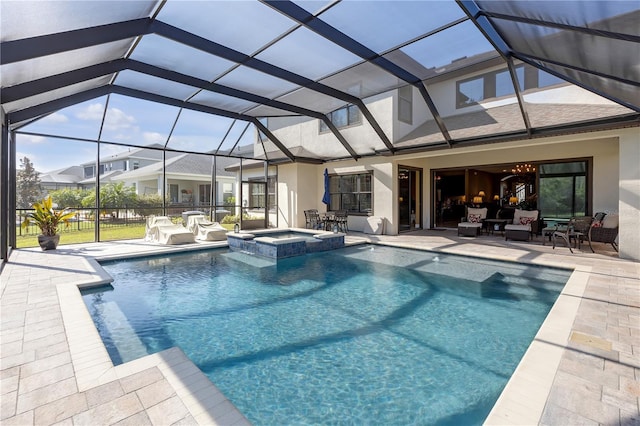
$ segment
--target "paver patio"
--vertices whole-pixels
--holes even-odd
[[[16,249],[0,275],[1,304],[0,353],[1,406],[0,417],[3,425],[48,424],[98,425],[249,424],[247,420],[177,347],[114,367],[76,288],[110,281],[95,260],[216,246],[220,243],[179,246],[158,246],[138,240],[63,246],[54,252],[42,252],[37,249]],[[579,251],[572,255],[567,248],[543,246],[540,237],[534,242],[506,242],[500,237],[482,236],[478,238],[457,237],[454,231],[419,231],[395,236],[369,236],[352,232],[347,238],[348,243],[370,242],[542,265],[575,269],[571,278],[487,420],[487,424],[591,424],[622,425],[640,424],[640,263],[618,259],[615,253],[600,244],[593,244],[598,253]]]

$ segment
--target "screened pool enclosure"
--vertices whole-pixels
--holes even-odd
[[[640,55],[638,26],[640,10],[636,1],[621,1],[379,1],[8,1],[0,3],[2,21],[0,54],[2,120],[1,251],[3,260],[16,240],[15,209],[22,207],[16,189],[16,172],[25,156],[41,174],[42,192],[74,188],[88,191],[87,211],[95,218],[95,239],[101,239],[99,218],[122,207],[101,203],[100,187],[123,182],[141,195],[157,195],[163,212],[173,204],[241,216],[245,210],[263,209],[263,218],[276,206],[277,165],[291,162],[317,164],[331,161],[393,155],[636,125],[639,118]],[[525,90],[558,82],[568,83],[615,103],[594,113],[586,110],[553,116],[522,95]],[[377,105],[381,95],[397,90],[400,115],[420,110],[420,137],[404,138],[385,130],[386,118]],[[455,97],[442,96],[438,83],[491,65],[502,65],[505,71],[484,79],[469,79],[459,83]],[[501,96],[513,97],[514,102],[490,108],[480,116],[465,116],[450,110]],[[315,121],[320,139],[286,129]],[[376,137],[361,137],[349,128],[358,122]],[[407,86],[420,95],[407,99]],[[572,104],[576,101],[568,95],[560,103]],[[478,119],[487,122],[480,129]]]

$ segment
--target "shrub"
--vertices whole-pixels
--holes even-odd
[[[221,221],[222,224],[230,224],[239,223],[240,221],[240,216],[238,215],[226,215]],[[245,214],[243,214],[242,219],[244,220],[248,220],[250,219],[249,215]]]

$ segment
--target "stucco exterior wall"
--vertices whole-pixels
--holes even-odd
[[[506,163],[530,162],[593,157],[593,192],[592,196],[593,206],[593,211],[603,211],[614,212],[618,210],[618,177],[619,173],[618,160],[619,153],[617,137],[603,135],[599,138],[592,134],[585,136],[576,135],[571,138],[549,138],[545,140],[533,140],[481,146],[456,150],[456,154],[450,151],[441,151],[423,159],[421,167],[425,168],[424,184],[426,205],[430,202],[432,195],[430,184],[430,172],[434,169],[487,165]],[[431,212],[426,210],[423,223],[432,224]]]
[[[282,165],[278,167],[278,226],[282,228],[291,227],[304,227],[305,223],[304,210],[315,208],[320,210],[323,186],[317,185],[323,181],[317,177],[322,175],[324,169],[322,166],[297,163]]]
[[[366,171],[373,171],[373,215],[386,218],[386,234],[396,234],[398,229],[397,192],[397,170],[399,165],[423,168],[422,196],[423,210],[418,222],[427,228],[432,222],[430,207],[432,196],[430,172],[435,169],[488,165],[507,163],[549,161],[579,158],[593,158],[592,183],[592,210],[621,214],[621,228],[625,228],[624,235],[620,234],[621,245],[626,247],[621,255],[640,259],[640,243],[637,231],[640,227],[640,180],[639,174],[640,154],[640,136],[636,129],[624,129],[619,131],[597,132],[577,135],[504,143],[393,157],[377,157],[328,163],[324,166],[287,165],[279,167],[280,211],[292,210],[289,214],[296,217],[296,223],[304,224],[303,209],[316,208],[324,212],[324,206],[321,202],[323,187],[322,173],[326,165],[330,174],[360,173]],[[356,231],[362,231],[367,216],[351,216],[349,218],[349,229]],[[314,182],[310,184],[304,173],[310,173]],[[295,210],[296,200],[300,210]],[[294,183],[289,183],[290,177],[294,179]]]
[[[620,166],[619,191],[619,209],[620,215],[619,254],[621,258],[632,259],[640,262],[640,132],[636,131],[626,133],[620,137],[620,149],[619,162]]]

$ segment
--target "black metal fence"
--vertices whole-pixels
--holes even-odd
[[[99,214],[100,228],[123,227],[132,225],[144,224],[147,216],[162,213],[162,206],[143,209],[137,208],[134,211],[128,208],[107,208],[98,210],[94,208],[70,208],[76,212],[75,218],[71,219],[68,227],[62,225],[58,228],[60,233],[78,231],[93,230],[95,227],[95,214]],[[32,209],[16,209],[16,235],[21,236],[26,236],[37,235],[41,233],[40,229],[35,223],[31,222],[30,225],[24,228],[21,225],[24,221],[28,213],[35,211]]]
[[[99,213],[99,225],[101,229],[116,228],[144,224],[148,216],[155,215],[163,215],[163,206],[140,207],[130,208],[126,206],[121,208],[115,208],[105,207],[100,209],[80,207],[69,209],[77,213],[68,226],[61,225],[59,229],[60,233],[76,231],[86,231],[95,229],[95,215]],[[166,207],[166,214],[179,224],[185,212],[201,212],[208,216],[211,210],[209,205],[203,206],[191,204],[171,204]],[[24,229],[21,225],[29,212],[33,212],[33,209],[16,209],[16,236],[34,236],[41,233],[40,229],[33,222]],[[233,216],[238,206],[221,206],[216,208],[214,220],[220,222],[227,216]]]

